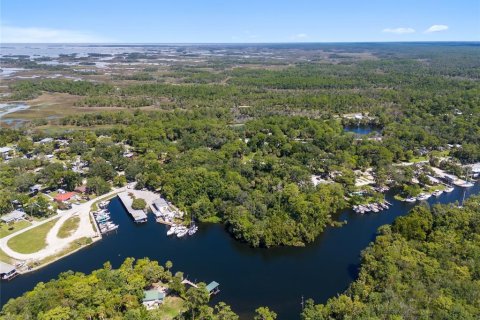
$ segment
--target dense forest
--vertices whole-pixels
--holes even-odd
[[[58,278],[45,283],[39,283],[35,288],[16,299],[12,299],[4,305],[0,313],[0,318],[7,320],[24,320],[28,319],[51,320],[86,319],[128,319],[132,320],[157,319],[163,319],[162,307],[148,311],[142,304],[145,288],[149,288],[154,284],[159,284],[168,287],[168,295],[180,298],[184,302],[175,319],[180,320],[186,319],[211,320],[238,320],[239,318],[226,303],[220,302],[213,307],[209,306],[210,296],[203,283],[199,283],[197,287],[187,287],[182,283],[183,272],[171,273],[172,263],[168,260],[164,267],[156,261],[151,261],[147,258],[136,260],[128,257],[118,269],[114,269],[109,262],[105,263],[103,268],[88,274],[70,271],[60,274]],[[275,319],[276,315],[266,307],[258,307],[255,319]]]
[[[307,302],[302,314],[303,320],[341,319],[479,319],[480,312],[480,197],[471,197],[462,208],[454,205],[437,205],[431,208],[420,206],[416,207],[406,216],[397,218],[393,225],[381,227],[375,242],[362,252],[362,262],[358,279],[352,283],[346,293],[330,299],[326,304],[316,306],[311,299]]]
[[[55,146],[51,144],[39,146],[24,137],[29,136],[35,141],[48,136],[68,140],[70,145],[57,152],[60,160],[70,162],[78,157],[89,165],[88,184],[95,194],[107,193],[110,184],[122,185],[126,182],[137,182],[137,187],[157,190],[186,213],[189,218],[206,222],[222,222],[233,236],[255,246],[301,245],[313,241],[333,220],[334,214],[351,200],[355,188],[355,172],[372,168],[376,185],[398,186],[408,194],[418,193],[419,188],[412,184],[414,169],[398,165],[422,157],[439,167],[441,158],[450,157],[443,165],[451,172],[463,177],[461,165],[480,161],[480,70],[479,47],[474,44],[409,44],[268,46],[264,48],[229,48],[249,50],[256,55],[250,59],[233,55],[209,58],[199,63],[172,64],[166,67],[143,67],[130,75],[116,74],[103,80],[34,79],[9,82],[10,96],[1,99],[26,100],[48,93],[62,93],[76,98],[75,107],[106,108],[103,112],[70,115],[62,118],[34,120],[18,130],[0,130],[0,145],[18,144],[23,154],[41,155],[51,153]],[[38,172],[31,171],[48,164],[39,160],[15,159],[8,163],[0,162],[0,213],[7,212],[12,200],[17,200],[36,211],[36,203],[28,205],[24,192],[34,183],[70,189],[82,178],[72,172],[70,165],[48,165]],[[344,131],[344,127],[369,125],[377,132],[361,137]],[[133,54],[123,57],[129,61],[154,60],[158,56]],[[313,174],[331,182],[314,186],[311,180]],[[270,50],[283,59],[272,59],[261,55],[262,50]],[[129,149],[135,156],[128,160],[122,156]],[[214,53],[218,47],[204,48]],[[17,60],[5,59],[14,66]],[[53,133],[46,133],[45,128],[54,129]]]
[[[436,205],[431,208],[421,205],[416,207],[407,215],[396,219],[392,226],[387,225],[380,228],[376,240],[362,254],[362,263],[358,278],[345,293],[331,299],[324,305],[317,305],[311,300],[307,301],[301,315],[304,320],[342,319],[478,319],[480,312],[479,298],[480,290],[479,260],[480,250],[480,197],[472,197],[461,207],[454,205]],[[143,289],[157,282],[166,283],[173,294],[185,300],[185,310],[177,319],[192,319],[193,313],[196,319],[239,319],[225,303],[219,303],[214,307],[208,306],[208,294],[202,291],[203,287],[186,289],[181,283],[182,273],[171,274],[172,263],[167,262],[165,267],[147,259],[136,260],[129,258],[116,270],[107,262],[103,268],[86,275],[81,273],[67,272],[60,275],[58,279],[39,284],[31,291],[16,299],[9,300],[0,313],[2,319],[74,319],[79,318],[158,319],[158,311],[147,311],[141,304]],[[275,319],[275,313],[265,307],[257,308],[255,319]]]

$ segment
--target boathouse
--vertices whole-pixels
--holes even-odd
[[[16,268],[13,266],[4,262],[0,261],[0,275],[1,279],[5,280],[9,280],[16,276],[17,274]]]
[[[206,288],[210,295],[211,294],[216,294],[220,291],[219,288],[219,283],[215,282],[217,281],[213,281],[207,285]]]
[[[146,213],[142,210],[137,210],[132,208],[133,200],[133,199],[129,194],[128,192],[123,192],[118,194],[118,196],[126,210],[132,217],[136,223],[142,223],[147,221],[147,217]]]

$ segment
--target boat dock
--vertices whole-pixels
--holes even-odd
[[[132,208],[133,199],[129,196],[128,191],[127,192],[123,192],[118,194],[118,196],[124,206],[128,212],[132,217],[136,223],[142,223],[147,221],[147,217],[146,213],[142,210],[136,210]]]
[[[17,276],[18,274],[16,269],[14,266],[0,261],[0,276],[2,280],[10,280]]]

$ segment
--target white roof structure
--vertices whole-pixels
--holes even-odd
[[[0,274],[8,274],[15,270],[15,267],[11,265],[0,261]]]
[[[25,212],[17,210],[15,210],[1,217],[0,219],[6,223],[10,223],[9,222],[18,220],[23,218],[26,214]]]

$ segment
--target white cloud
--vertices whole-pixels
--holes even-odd
[[[307,39],[309,36],[307,34],[303,33],[299,33],[290,37],[291,40],[297,40],[299,41]]]
[[[0,43],[83,43],[106,42],[111,42],[111,39],[104,38],[88,32],[72,30],[59,29],[35,27],[18,27],[6,25],[0,25]]]
[[[432,25],[432,26],[428,28],[428,29],[423,32],[425,33],[431,33],[440,32],[448,30],[449,27],[446,25]]]
[[[415,29],[407,27],[399,27],[397,28],[387,28],[382,30],[382,32],[386,33],[403,34],[409,34],[417,32],[415,30]]]

